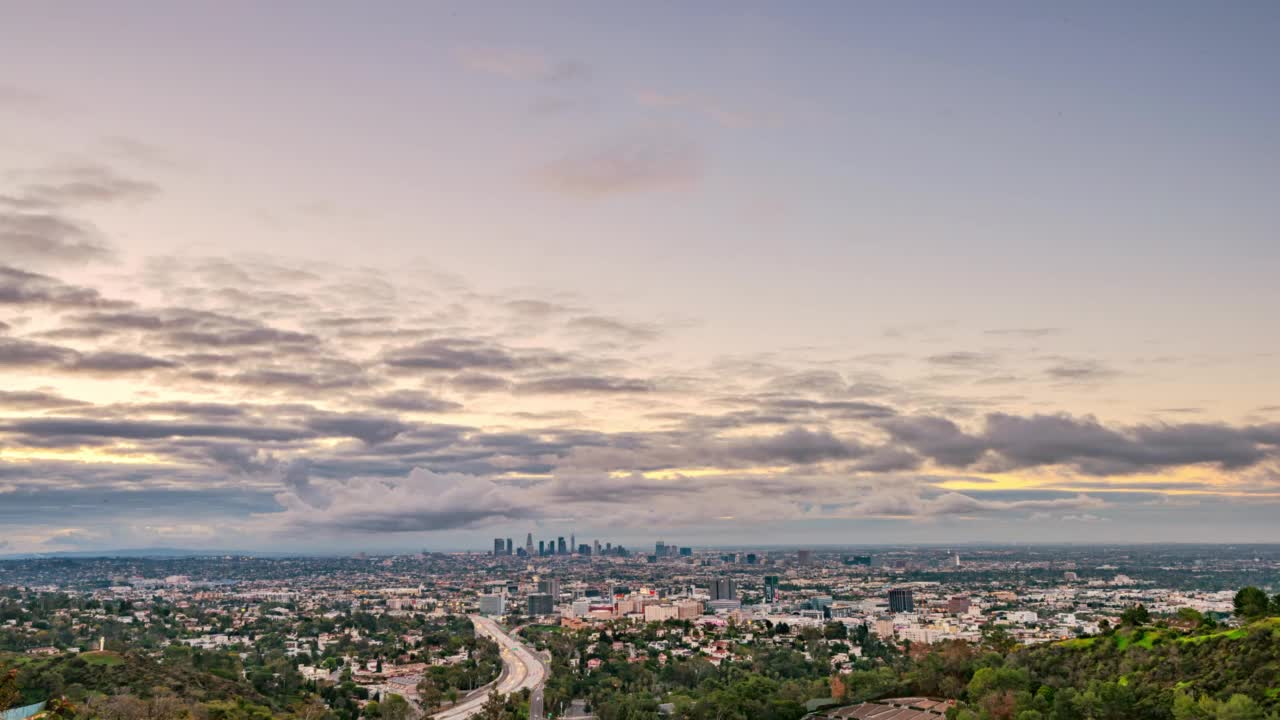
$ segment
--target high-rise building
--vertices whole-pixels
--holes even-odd
[[[717,600],[733,600],[737,599],[736,581],[731,578],[719,578],[712,583],[710,589],[710,599],[714,601]]]
[[[692,554],[692,547],[679,547],[679,555],[682,557],[690,557]]]
[[[509,556],[513,554],[513,542],[511,538],[507,538],[505,541],[504,554]]]
[[[666,556],[666,547],[665,542],[661,541],[657,541],[655,544],[655,551],[654,555],[660,558]]]
[[[527,535],[525,549],[528,555],[533,555],[533,541],[532,534],[530,531]]]
[[[775,575],[764,576],[764,599],[765,603],[772,604],[777,602],[777,592],[779,584],[779,577]]]
[[[505,541],[501,538],[494,538],[494,546],[493,555],[496,557],[505,554]]]
[[[567,554],[567,548],[565,539],[563,536],[559,536],[557,542],[557,546],[556,554],[561,555]]]
[[[758,556],[754,553],[748,553],[746,556],[746,564],[750,565],[754,565],[758,563]]]
[[[577,554],[584,556],[590,556],[592,553],[592,546],[586,543],[584,543],[577,546]]]
[[[554,602],[551,595],[543,593],[529,594],[527,599],[528,609],[528,615],[533,616],[539,616],[550,615],[554,613]]]
[[[545,541],[540,540],[538,544],[538,555],[543,556],[546,554]]]
[[[601,545],[598,539],[594,541],[594,553],[597,557],[601,554]]]
[[[947,612],[953,614],[963,614],[969,611],[972,605],[970,598],[966,596],[961,596],[957,595],[948,599],[947,604]]]
[[[500,616],[505,615],[505,596],[500,593],[494,593],[492,594],[483,594],[479,596],[479,611],[481,615]]]
[[[800,565],[810,565],[812,562],[812,550],[799,550],[797,553],[797,560]]]
[[[553,599],[558,599],[561,592],[560,580],[553,578],[547,578],[538,580],[538,592],[550,595]]]
[[[576,538],[576,533],[571,533],[570,539],[569,546],[570,551],[572,552],[577,549]]]
[[[913,594],[911,589],[893,589],[889,591],[889,600],[890,610],[895,613],[914,612]]]

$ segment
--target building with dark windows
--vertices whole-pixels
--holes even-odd
[[[737,592],[736,581],[731,578],[719,578],[712,583],[710,587],[710,598],[712,601],[721,600],[737,600]]]
[[[496,557],[505,554],[505,548],[506,546],[504,540],[501,538],[494,538],[494,546],[493,555]]]
[[[528,609],[528,615],[533,616],[542,616],[554,614],[554,602],[551,595],[544,593],[530,594],[527,599]]]
[[[889,600],[890,610],[895,613],[914,612],[913,592],[909,589],[893,589],[889,591]]]
[[[779,582],[779,577],[774,575],[764,577],[764,599],[765,603],[772,604],[777,601],[777,593]]]

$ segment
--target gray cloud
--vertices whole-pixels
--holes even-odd
[[[515,386],[515,392],[524,394],[625,394],[654,392],[655,388],[652,382],[633,378],[598,376],[558,376],[521,383]]]
[[[54,393],[38,391],[6,391],[0,390],[0,409],[15,410],[36,410],[78,407],[89,406],[87,402],[73,399]]]
[[[347,436],[359,439],[368,444],[375,444],[391,440],[410,428],[410,426],[393,418],[370,416],[355,414],[333,414],[314,417],[307,421],[307,426],[321,435],[330,436]]]
[[[378,396],[372,400],[373,406],[387,410],[433,413],[442,413],[460,410],[463,406],[459,403],[444,400],[425,392],[419,391],[401,390]]]
[[[1066,382],[1090,382],[1104,380],[1120,374],[1116,371],[1094,360],[1083,360],[1063,358],[1045,370],[1048,376],[1054,379]]]
[[[1213,464],[1228,470],[1250,467],[1273,455],[1280,444],[1280,426],[1235,427],[1217,424],[1150,425],[1116,429],[1106,427],[1092,417],[1079,418],[1066,415],[1038,415],[1026,417],[997,413],[987,415],[983,432],[970,435],[948,419],[933,417],[905,417],[888,420],[881,424],[894,440],[942,464],[955,467],[973,466],[986,455],[992,470],[1068,464],[1083,472],[1096,475],[1132,473],[1185,465]]]
[[[42,305],[57,308],[125,308],[129,303],[104,299],[95,289],[70,285],[49,276],[0,264],[0,305]]]
[[[473,393],[481,393],[501,391],[509,389],[512,385],[511,381],[505,378],[491,374],[470,372],[457,375],[449,379],[449,384],[459,391]]]
[[[611,336],[633,342],[644,342],[654,340],[660,335],[660,331],[652,325],[628,322],[614,318],[596,315],[574,317],[567,324],[568,328],[585,334]]]
[[[957,351],[940,354],[932,355],[927,358],[928,363],[956,368],[965,368],[986,367],[996,363],[996,356],[987,353],[964,351]]]
[[[177,367],[177,363],[163,359],[136,353],[112,352],[101,351],[82,355],[70,365],[71,369],[106,373],[139,371],[163,368],[172,368]]]

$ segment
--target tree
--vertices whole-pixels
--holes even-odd
[[[1254,619],[1265,616],[1270,608],[1270,600],[1264,591],[1257,587],[1247,586],[1238,591],[1234,598],[1234,612],[1237,616],[1247,619]]]
[[[483,720],[503,720],[506,707],[506,701],[504,696],[500,695],[495,687],[490,692],[477,717]]]
[[[412,714],[412,709],[407,700],[399,694],[389,694],[381,704],[380,711],[380,715],[383,720],[407,720]]]
[[[425,675],[424,678],[418,683],[416,687],[419,699],[418,703],[420,708],[424,714],[429,714],[435,711],[440,705],[443,697],[443,693],[431,677]]]
[[[20,696],[20,692],[17,685],[17,668],[0,675],[0,710],[5,710],[15,705]]]
[[[1125,609],[1122,614],[1120,623],[1124,626],[1135,627],[1144,625],[1150,622],[1150,614],[1143,604],[1136,604]]]

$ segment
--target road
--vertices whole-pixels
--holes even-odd
[[[471,619],[478,633],[497,642],[501,650],[504,666],[497,682],[498,693],[505,695],[527,688],[531,690],[530,720],[543,720],[543,686],[548,675],[548,669],[540,657],[517,640],[506,633],[492,620],[485,617],[473,615]],[[476,715],[489,696],[487,691],[463,700],[453,707],[443,710],[432,716],[436,720],[462,720]]]

